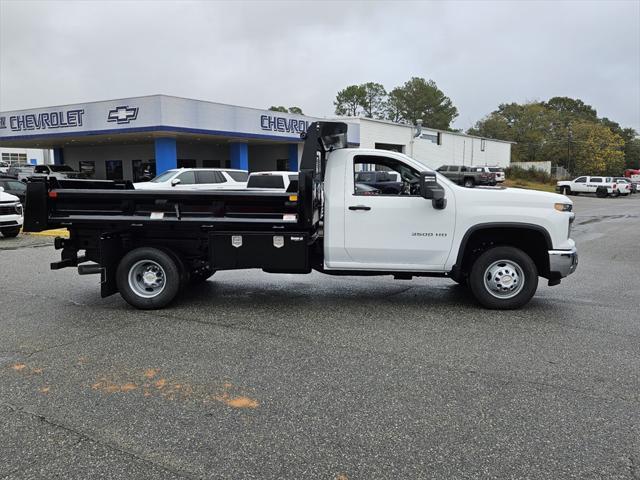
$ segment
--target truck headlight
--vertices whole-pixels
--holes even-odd
[[[564,212],[571,212],[572,210],[573,205],[572,204],[562,203],[556,203],[555,202],[554,207],[557,211]]]
[[[16,203],[18,204],[15,204],[15,208],[16,214],[20,215],[21,217],[23,214],[23,208],[21,204],[20,203]]]

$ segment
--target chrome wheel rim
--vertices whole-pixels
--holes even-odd
[[[525,282],[525,277],[522,268],[516,263],[510,260],[499,260],[494,262],[485,270],[484,277],[484,285],[486,290],[493,296],[500,299],[509,299],[515,297],[523,289]]]
[[[141,260],[132,265],[129,271],[128,282],[131,289],[136,295],[145,298],[153,298],[157,296],[164,290],[166,283],[166,277],[164,269],[156,262],[151,260]]]

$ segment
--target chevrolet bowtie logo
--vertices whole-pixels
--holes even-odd
[[[119,124],[126,124],[137,119],[138,111],[138,107],[119,106],[114,109],[109,111],[107,122],[115,122]]]

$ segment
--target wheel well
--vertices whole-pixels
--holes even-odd
[[[486,250],[495,246],[512,246],[522,250],[529,255],[536,265],[540,276],[545,277],[549,275],[549,269],[548,250],[552,248],[548,234],[545,230],[539,227],[531,226],[517,227],[505,226],[503,227],[489,227],[476,229],[463,239],[455,268],[456,274],[467,275],[476,259]]]

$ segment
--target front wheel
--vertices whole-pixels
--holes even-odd
[[[116,274],[116,281],[121,296],[131,305],[140,309],[154,309],[163,308],[171,302],[180,290],[181,282],[181,276],[179,267],[170,255],[159,249],[147,247],[143,247],[132,250],[123,257],[118,266]]]
[[[532,259],[523,251],[514,247],[503,246],[492,248],[486,251],[474,262],[469,275],[469,285],[474,296],[485,308],[505,310],[510,309],[517,309],[528,303],[536,291],[538,283],[538,274],[536,266]]]
[[[571,193],[571,189],[567,186],[563,186],[561,189],[561,193],[565,195],[570,195]]]

